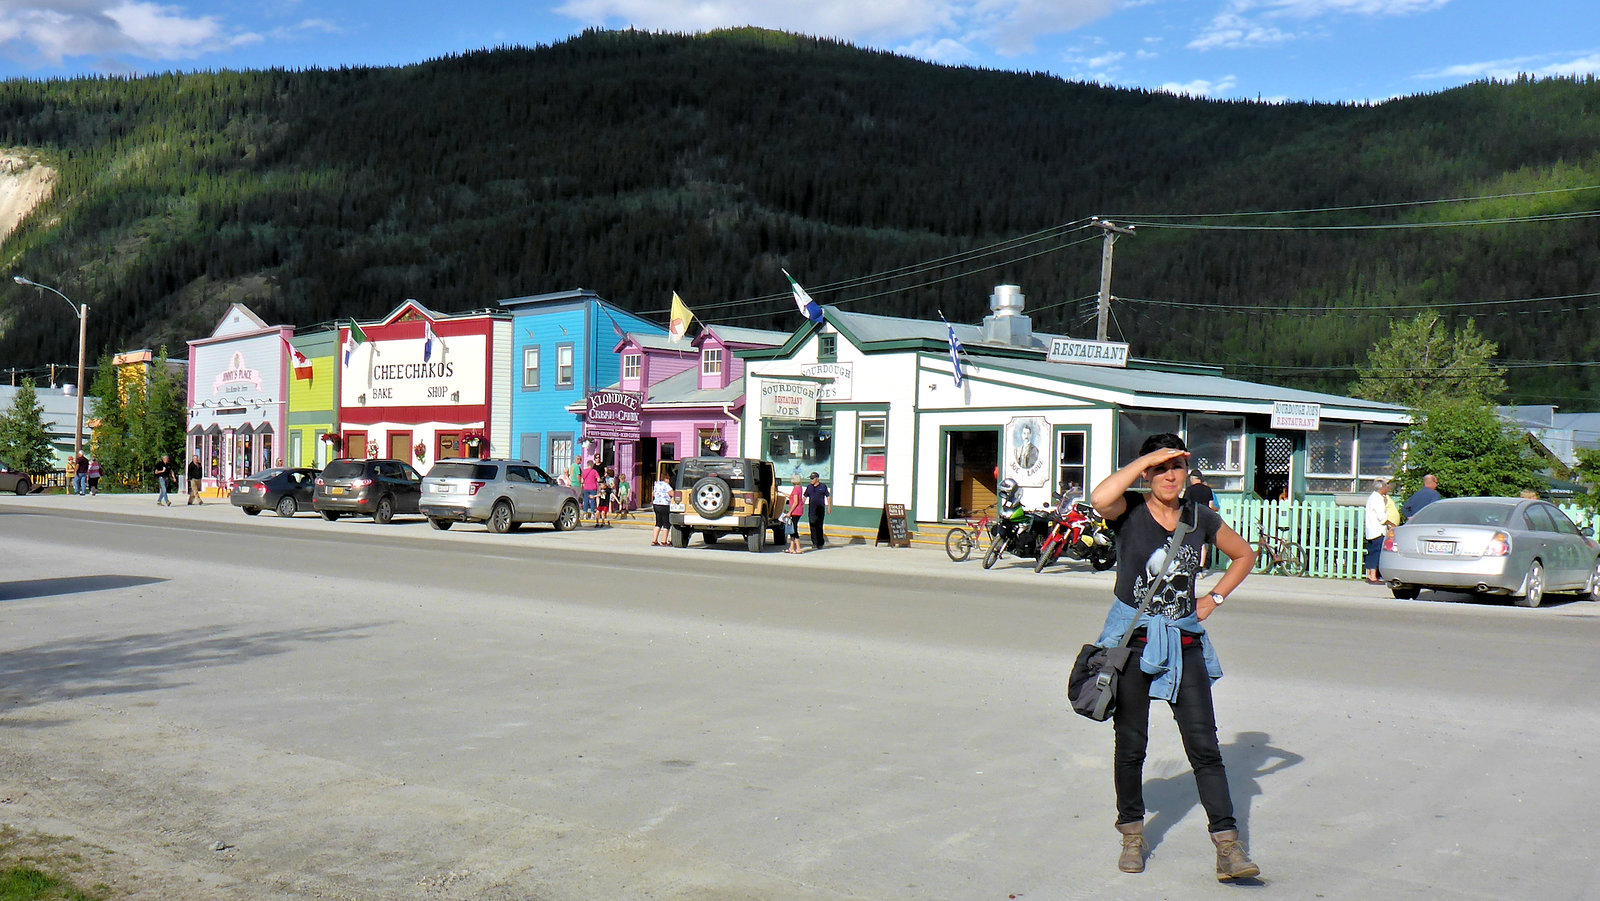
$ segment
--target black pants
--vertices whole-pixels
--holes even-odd
[[[809,513],[809,519],[812,543],[814,548],[821,548],[825,545],[824,526],[825,510],[813,508]]]
[[[1177,702],[1170,705],[1189,761],[1196,780],[1199,798],[1206,812],[1210,833],[1236,829],[1228,784],[1218,742],[1210,679],[1206,671],[1202,645],[1197,641],[1183,649],[1183,670]],[[1115,719],[1114,775],[1119,824],[1140,821],[1145,815],[1142,773],[1148,739],[1148,720],[1151,700],[1148,694],[1151,677],[1139,668],[1137,656],[1132,656],[1118,679]]]

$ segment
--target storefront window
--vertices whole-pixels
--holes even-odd
[[[1057,434],[1057,492],[1061,494],[1068,500],[1085,497],[1087,481],[1086,456],[1087,442],[1085,433],[1080,431],[1064,431]]]
[[[1359,482],[1356,490],[1366,490],[1378,478],[1390,478],[1396,469],[1394,459],[1401,429],[1393,426],[1364,424],[1359,427],[1358,436]]]
[[[856,470],[857,474],[881,474],[885,472],[887,459],[887,416],[862,416],[858,421],[858,458]]]
[[[1144,440],[1151,435],[1166,433],[1177,434],[1180,430],[1180,413],[1120,412],[1118,418],[1118,468],[1124,466],[1139,458],[1139,449]]]
[[[1244,417],[1194,413],[1188,415],[1186,443],[1191,453],[1190,468],[1203,472],[1210,486],[1218,490],[1242,490],[1244,479]]]
[[[788,484],[792,476],[799,474],[803,479],[815,470],[824,482],[831,484],[833,476],[833,457],[832,453],[834,417],[832,413],[819,413],[816,422],[764,421],[766,456],[772,460],[783,484]]]
[[[1308,492],[1349,492],[1355,489],[1356,464],[1355,449],[1356,426],[1352,425],[1338,425],[1324,422],[1319,430],[1306,433],[1306,483]]]

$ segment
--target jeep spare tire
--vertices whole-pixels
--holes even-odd
[[[710,476],[699,479],[692,487],[690,494],[693,507],[702,517],[715,518],[720,516],[728,510],[732,502],[732,493],[729,484],[719,477]]]

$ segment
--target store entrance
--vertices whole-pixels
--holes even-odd
[[[943,517],[947,519],[959,519],[982,510],[995,504],[1001,433],[999,429],[946,432],[945,466],[947,479]]]
[[[1254,490],[1259,497],[1270,500],[1288,500],[1294,448],[1293,439],[1277,434],[1265,434],[1257,437],[1254,458]]]

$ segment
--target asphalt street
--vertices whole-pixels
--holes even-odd
[[[1216,685],[1220,732],[1237,810],[1263,878],[1257,885],[1217,885],[1202,813],[1175,732],[1157,708],[1146,775],[1153,850],[1146,874],[1117,873],[1109,730],[1065,711],[1064,684],[1073,653],[1100,631],[1112,575],[949,562],[940,549],[845,545],[798,557],[724,546],[659,549],[635,528],[493,535],[478,528],[245,516],[228,505],[158,508],[145,497],[0,499],[0,823],[83,837],[188,885],[191,898],[780,899],[1195,898],[1269,889],[1277,898],[1591,898],[1600,893],[1596,851],[1583,837],[1596,798],[1600,604],[1558,601],[1536,610],[1432,596],[1404,603],[1359,583],[1253,577],[1209,623],[1228,675]]]

